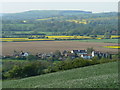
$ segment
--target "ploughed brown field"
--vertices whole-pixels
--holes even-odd
[[[31,53],[32,54],[41,53],[45,53],[54,52],[56,50],[64,51],[65,50],[71,51],[72,50],[83,49],[87,49],[89,47],[93,47],[97,52],[97,50],[103,52],[117,53],[118,50],[116,49],[111,49],[105,48],[102,46],[111,45],[118,45],[114,43],[102,43],[92,42],[88,42],[72,41],[35,41],[33,42],[2,42],[2,54],[5,55],[12,55],[14,50],[18,51],[22,51],[20,50]]]

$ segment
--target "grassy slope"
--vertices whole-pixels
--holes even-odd
[[[39,76],[32,77],[21,79],[19,80],[3,81],[3,88],[93,88],[91,87],[96,88],[113,88],[117,87],[118,71],[118,69],[117,62],[112,62],[110,63],[102,64],[91,66],[80,68],[64,71],[53,73],[43,75]]]

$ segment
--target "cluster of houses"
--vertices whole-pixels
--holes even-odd
[[[21,51],[20,53],[16,51],[14,51],[13,56],[18,57],[18,56],[21,57],[25,57],[29,56],[29,53],[27,52]]]
[[[62,52],[60,57],[58,58],[63,59],[65,57],[69,57],[73,59],[77,57],[80,57],[86,59],[90,59],[96,56],[99,58],[108,58],[112,59],[112,54],[100,52],[101,51],[92,51],[92,53],[88,54],[87,50],[71,50],[73,51],[68,52],[70,51],[64,51]],[[36,55],[40,58],[49,57],[54,57],[53,53],[48,53],[50,54],[40,54]]]
[[[76,56],[81,57],[85,59],[90,59],[96,56],[99,58],[112,58],[112,55],[108,53],[103,53],[99,51],[93,51],[90,53],[89,54],[87,50],[73,50],[72,49],[71,54],[75,54]]]
[[[93,51],[89,53],[88,52],[87,50],[77,50],[67,51],[65,50],[62,52],[59,51],[59,53],[58,51],[59,55],[55,53],[51,52],[52,53],[37,53],[35,56],[40,59],[45,59],[50,57],[55,58],[53,57],[58,57],[59,59],[60,61],[60,59],[63,60],[69,57],[72,59],[77,58],[75,57],[80,57],[86,59],[90,59],[96,56],[99,58],[108,58],[112,59],[112,54],[108,53],[104,53],[99,51]],[[30,55],[30,53],[21,51],[22,52],[17,52],[15,50],[13,56],[16,57],[26,57]]]

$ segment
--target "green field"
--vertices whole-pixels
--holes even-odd
[[[110,43],[118,43],[118,39],[90,39],[86,40],[74,40],[74,41],[87,42],[97,42]]]
[[[111,63],[100,64],[92,66],[85,67],[81,68],[74,69],[63,71],[47,74],[39,76],[32,77],[16,80],[9,80],[3,81],[3,88],[117,88],[118,86],[118,63],[116,62],[109,62]]]
[[[30,34],[34,32],[32,31],[15,31],[17,35],[18,34]],[[48,35],[52,35],[53,32],[39,32],[37,33],[42,33]]]

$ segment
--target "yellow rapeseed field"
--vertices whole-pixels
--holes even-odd
[[[38,19],[35,19],[40,21],[41,19],[41,21],[44,20],[56,19],[58,17],[52,17],[48,18]]]
[[[5,42],[12,41],[38,41],[51,40],[55,40],[53,39],[35,39],[23,38],[0,38],[0,41],[7,41]]]
[[[112,35],[111,38],[120,38],[120,36],[116,35]]]
[[[86,38],[90,38],[92,37],[84,36],[45,36],[48,37],[50,39],[57,39],[55,38],[60,39],[82,39]]]
[[[120,46],[104,46],[105,48],[109,48],[120,49]]]
[[[29,38],[0,38],[0,41],[24,41],[28,39]]]
[[[35,38],[40,36],[37,35],[35,36],[36,35],[32,36],[34,39],[24,38],[0,38],[0,41],[35,41],[39,40],[37,41],[44,40],[49,40],[62,39],[91,39],[91,37],[87,36],[44,36],[47,38]],[[117,36],[113,35],[112,34],[111,39],[114,38],[116,38],[120,37],[120,36],[115,35]],[[102,39],[102,38],[104,35],[99,36],[101,35],[99,35],[96,39]],[[116,47],[115,47],[113,48],[118,48]],[[112,45],[112,47],[113,47],[113,46]]]
[[[65,21],[72,22],[80,24],[82,23],[83,24],[87,24],[87,22],[84,18],[83,20],[67,20]]]
[[[35,39],[23,38],[0,38],[0,41],[38,41],[42,40],[41,41],[45,40],[49,40],[62,39],[90,39],[92,37],[84,36],[44,36],[48,38],[41,38],[43,39],[39,38],[41,39],[37,39],[33,38]],[[32,37],[36,37],[38,36],[34,36]]]

